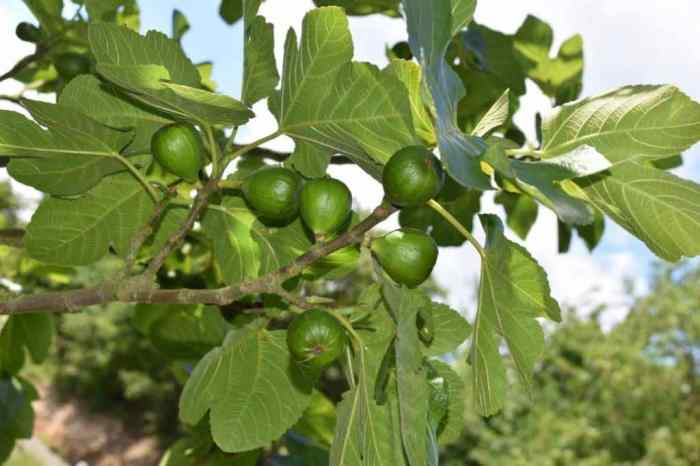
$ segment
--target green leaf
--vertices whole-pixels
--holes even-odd
[[[507,226],[516,233],[524,241],[537,219],[538,213],[538,205],[530,196],[511,193],[504,191],[495,196],[495,202],[503,206],[507,216]]]
[[[355,388],[345,393],[342,400],[337,406],[337,421],[333,443],[330,452],[330,466],[403,465],[401,441],[398,435],[400,431],[398,420],[393,418],[392,413],[398,414],[397,406],[392,407],[388,405],[378,406],[373,397],[373,380],[368,369],[368,357],[376,358],[376,354],[369,354],[360,351],[356,359],[358,380]],[[396,457],[401,458],[401,462],[396,461]]]
[[[277,439],[299,419],[311,401],[312,391],[312,381],[302,374],[292,362],[286,343],[286,331],[269,332],[262,329],[244,329],[230,333],[223,345],[207,354],[198,364],[184,388],[180,402],[180,418],[185,423],[195,425],[209,412],[212,435],[217,445],[226,452],[239,452],[267,446]]]
[[[473,22],[466,31],[460,33],[457,37],[456,43],[458,52],[456,57],[460,62],[456,69],[466,90],[467,95],[459,104],[459,120],[462,127],[473,128],[477,126],[478,122],[502,95],[507,90],[511,93],[515,100],[526,93],[525,80],[526,76],[515,55],[513,40],[513,36],[504,34]]]
[[[367,288],[363,293],[358,302],[368,313],[367,330],[358,329],[364,345],[354,358],[356,384],[354,388],[344,394],[343,399],[337,406],[337,420],[334,438],[330,453],[330,466],[356,466],[405,465],[401,443],[397,394],[395,380],[386,387],[388,401],[381,406],[374,400],[375,386],[385,354],[393,349],[390,345],[394,338],[395,326],[384,304],[379,286],[375,284]]]
[[[38,364],[43,362],[48,356],[54,333],[54,321],[50,314],[34,314],[14,315],[7,320],[0,333],[0,366],[5,372],[13,375],[18,373],[24,364],[24,354],[25,348],[34,362]]]
[[[334,436],[334,430],[336,423],[336,409],[334,403],[330,400],[320,391],[314,391],[309,408],[304,412],[303,416],[298,423],[294,426],[293,431],[302,435],[306,438],[311,440],[327,448],[331,446]]]
[[[131,139],[132,135],[126,132],[114,130],[101,125],[94,120],[68,107],[40,102],[25,101],[25,105],[37,122],[49,128],[45,130],[30,120],[16,113],[0,111],[0,154],[12,157],[8,168],[9,174],[16,180],[45,192],[57,195],[73,195],[82,193],[96,185],[105,176],[125,169],[123,163],[118,159],[120,151]]]
[[[175,358],[192,359],[198,358],[222,343],[230,326],[217,307],[198,305],[151,305],[141,304],[136,307],[134,317],[134,324],[139,330],[150,338],[158,349],[170,356]]]
[[[165,67],[158,65],[120,66],[98,64],[97,68],[101,75],[129,92],[131,97],[161,111],[172,115],[176,118],[188,120],[198,124],[231,126],[240,125],[248,121],[254,114],[242,103],[228,96],[211,92],[203,89],[177,84],[170,82],[171,77]]]
[[[254,115],[245,105],[230,97],[201,89],[201,78],[197,69],[185,55],[177,42],[158,32],[149,31],[146,36],[142,36],[128,29],[108,24],[91,24],[89,31],[91,49],[98,62],[97,69],[102,76],[127,91],[131,97],[153,107],[182,119],[187,119],[197,123],[216,125],[241,125]]]
[[[673,86],[628,86],[604,94],[559,107],[543,121],[543,138],[542,157],[549,158],[568,153],[583,145],[589,146],[615,164],[627,161],[651,161],[677,155],[700,141],[700,105]]]
[[[101,22],[114,23],[125,26],[135,31],[139,30],[140,25],[139,8],[136,0],[86,0],[85,5],[91,22]]]
[[[460,438],[465,426],[464,420],[465,404],[465,385],[461,376],[448,364],[439,360],[431,360],[429,364],[439,377],[443,377],[448,393],[448,407],[446,416],[440,424],[438,431],[438,438],[441,445],[447,445],[456,442]]]
[[[191,26],[186,16],[178,9],[174,9],[172,19],[172,35],[175,40],[179,42],[185,34],[189,31]]]
[[[148,110],[141,105],[120,96],[115,86],[102,82],[97,78],[91,75],[83,75],[72,80],[64,89],[59,98],[59,104],[84,113],[105,126],[132,131],[135,137],[124,150],[124,155],[149,153],[152,135],[161,127],[170,124],[174,121],[163,114]]]
[[[428,428],[429,388],[423,365],[423,357],[416,324],[418,312],[421,308],[430,305],[430,301],[425,294],[417,290],[411,291],[406,288],[399,289],[387,282],[383,287],[383,295],[387,305],[397,320],[397,330],[395,346],[396,356],[396,379],[397,383],[402,441],[405,453],[411,466],[422,466],[428,464],[428,451],[426,441],[426,433]]]
[[[553,42],[553,31],[548,24],[533,16],[528,16],[514,36],[514,49],[528,76],[535,81],[543,92],[547,95],[555,98],[558,105],[574,100],[578,97],[582,88],[583,66],[583,41],[580,35],[573,36],[564,42],[555,58],[550,58],[550,52]]]
[[[295,147],[294,151],[289,158],[285,161],[285,165],[293,168],[307,178],[319,178],[324,177],[331,160],[334,150],[302,140],[295,142]]]
[[[400,17],[399,6],[399,0],[314,0],[314,4],[319,7],[326,6],[338,6],[343,8],[348,15],[359,15],[361,16],[373,14],[383,14],[392,17]]]
[[[434,146],[437,141],[432,117],[428,111],[427,102],[424,102],[424,94],[422,91],[422,71],[419,65],[414,62],[405,60],[394,59],[389,66],[390,69],[401,82],[405,85],[408,92],[411,108],[413,123],[416,133],[426,146]]]
[[[32,434],[34,419],[34,413],[31,404],[33,398],[30,391],[33,387],[15,378],[4,377],[0,377],[0,439],[5,438],[15,439],[18,438],[30,438]]]
[[[446,305],[433,302],[429,305],[432,313],[434,340],[428,345],[423,344],[422,353],[427,357],[439,356],[456,351],[461,344],[464,343],[471,333],[472,329],[469,323],[456,311]]]
[[[112,65],[124,67],[147,65],[159,65],[165,68],[172,82],[192,87],[197,87],[201,84],[199,74],[196,68],[182,50],[178,43],[158,31],[150,31],[144,36],[123,27],[105,23],[90,24],[89,31],[89,37],[91,50],[99,64]]]
[[[317,154],[338,153],[346,155],[375,177],[381,176],[381,167],[398,149],[415,143],[408,96],[405,86],[390,72],[381,72],[374,66],[363,63],[351,63],[352,43],[346,16],[340,8],[326,7],[309,12],[303,22],[301,44],[297,44],[296,34],[291,29],[287,37],[281,93],[277,94],[270,105],[279,122],[281,131],[298,141],[304,141],[324,147],[324,151]],[[372,105],[358,105],[359,102],[372,102]]]
[[[493,130],[507,123],[510,117],[510,90],[506,90],[484,115],[472,132],[473,136],[483,137]]]
[[[697,233],[700,222],[700,186],[669,173],[638,163],[628,162],[613,167],[608,173],[604,173],[582,180],[577,180],[592,203],[604,212],[625,229],[642,240],[659,257],[674,262],[684,257],[694,257],[700,254],[700,238]]]
[[[95,262],[106,255],[111,245],[120,256],[126,254],[132,237],[147,221],[151,214],[154,205],[152,200],[139,182],[129,173],[108,176],[99,184],[80,198],[72,199],[47,198],[40,205],[27,228],[26,243],[27,251],[31,257],[43,262],[59,265],[87,265]]]
[[[507,381],[506,369],[499,352],[499,336],[505,340],[521,381],[530,391],[534,365],[544,348],[544,334],[536,318],[545,315],[556,321],[560,321],[560,310],[557,302],[551,297],[546,273],[524,248],[506,239],[503,233],[503,226],[497,216],[483,214],[480,219],[487,233],[486,256],[483,260],[478,310],[475,322],[470,357],[473,373],[475,404],[480,414],[487,416],[497,413],[504,404]]]
[[[568,180],[591,175],[605,170],[612,165],[607,159],[589,146],[582,146],[571,152],[554,158],[533,162],[508,159],[505,154],[506,143],[501,142],[493,142],[484,158],[492,166],[505,177],[518,180],[521,188],[528,194],[538,200],[557,213],[558,217],[566,223],[581,225],[591,223],[594,218],[588,206],[581,200],[573,197],[564,190],[562,184]]]
[[[478,158],[486,149],[486,144],[479,138],[464,134],[457,125],[458,102],[466,95],[461,81],[444,58],[448,47],[457,31],[470,22],[476,5],[476,0],[454,0],[451,5],[447,1],[425,2],[421,0],[402,0],[408,25],[409,41],[413,53],[421,64],[427,85],[431,92],[436,107],[438,140],[442,160],[449,174],[464,186],[483,190],[490,189],[488,178],[481,172]]]
[[[227,197],[220,209],[208,209],[203,218],[202,225],[205,233],[212,241],[214,257],[225,282],[229,284],[235,284],[247,279],[257,277],[260,269],[260,245],[256,240],[264,241],[264,227],[247,207],[242,199],[237,197]]]
[[[28,7],[31,12],[37,19],[42,27],[51,33],[56,32],[63,24],[62,16],[63,4],[63,0],[23,0],[24,4]]]
[[[270,96],[274,91],[280,79],[276,64],[274,52],[274,38],[273,25],[266,22],[262,16],[257,16],[245,25],[244,66],[242,101],[250,106],[262,99]]]
[[[290,263],[310,247],[311,243],[298,219],[291,224],[281,228],[270,228],[258,221],[254,213],[250,211],[242,198],[227,195],[221,205],[214,208],[210,206],[203,219],[203,227],[207,235],[213,242],[215,260],[227,284],[234,284],[249,278],[255,278],[276,270]]]

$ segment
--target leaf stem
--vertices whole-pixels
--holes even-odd
[[[219,174],[219,160],[221,157],[221,152],[219,147],[215,140],[213,130],[211,126],[207,125],[206,124],[205,129],[208,139],[209,150],[210,152],[212,164],[212,176],[216,178]]]
[[[149,194],[155,203],[158,203],[160,199],[159,195],[144,175],[130,162],[126,158],[119,154],[115,154],[114,157],[118,159],[137,179],[143,186]]]
[[[468,240],[484,260],[486,257],[486,253],[482,246],[470,232],[448,211],[439,203],[436,201],[431,199],[428,203],[428,205],[449,223]]]
[[[240,148],[231,154],[225,157],[223,166],[224,170],[230,162],[243,155],[255,149],[261,145],[274,139],[282,135],[281,131],[278,130],[273,133],[257,140]]]

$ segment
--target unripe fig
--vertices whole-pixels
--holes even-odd
[[[339,231],[347,222],[351,214],[352,200],[351,192],[343,182],[330,178],[311,180],[305,184],[301,192],[300,215],[305,223],[318,239],[322,239]]]
[[[161,166],[168,171],[190,182],[195,182],[198,178],[198,174],[203,165],[205,149],[200,134],[194,126],[188,123],[175,123],[159,129],[153,136],[151,142],[152,154]]]
[[[426,148],[422,146],[411,146],[400,150],[394,154],[384,167],[382,181],[386,195],[393,204],[399,207],[412,207],[421,206],[438,194],[442,188],[445,178],[444,172],[438,159]]]
[[[57,71],[67,82],[80,75],[90,73],[91,61],[87,56],[72,52],[68,52],[57,56],[54,63]]]
[[[21,40],[26,42],[35,43],[41,42],[43,38],[43,34],[40,28],[30,23],[26,22],[22,22],[17,25],[16,32],[17,37]]]
[[[243,191],[246,200],[262,221],[273,224],[283,224],[291,221],[298,215],[301,184],[299,176],[292,170],[278,166],[261,168],[244,180]]]
[[[318,370],[329,365],[343,353],[347,339],[345,330],[338,320],[329,313],[318,309],[314,309],[305,312],[296,317],[289,326],[287,336],[288,347],[294,359],[303,366]]]
[[[371,246],[372,253],[387,274],[396,282],[411,288],[415,288],[426,280],[430,275],[436,262],[438,254],[438,248],[432,237],[418,230],[408,228],[404,228],[392,232],[382,237],[373,240]]]

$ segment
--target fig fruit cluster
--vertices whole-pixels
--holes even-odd
[[[444,185],[445,175],[440,162],[428,149],[422,146],[411,146],[400,150],[393,155],[384,167],[382,179],[386,197],[391,203],[400,208],[413,208],[422,206],[439,194]],[[378,238],[374,239],[371,245],[371,251],[386,273],[396,282],[411,288],[419,286],[430,276],[438,257],[438,247],[431,236],[417,229],[403,228]]]

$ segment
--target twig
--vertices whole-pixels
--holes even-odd
[[[166,192],[164,197],[156,206],[151,216],[141,230],[135,235],[130,244],[129,252],[126,258],[126,265],[124,270],[128,274],[133,267],[139,252],[142,246],[153,233],[157,223],[161,218],[166,209],[170,203],[171,198],[177,193],[177,186],[171,186]]]
[[[428,205],[456,229],[459,233],[463,235],[468,242],[473,246],[482,258],[486,258],[486,252],[478,241],[454,216],[435,200],[428,201]]]
[[[12,228],[10,229],[4,229],[0,230],[0,245],[9,246],[15,248],[24,248],[24,243],[25,231],[21,229]]]
[[[331,241],[317,244],[290,264],[268,275],[225,288],[199,290],[187,289],[162,290],[149,287],[147,282],[141,276],[121,284],[106,282],[97,287],[77,290],[44,293],[20,297],[4,303],[0,303],[0,315],[19,314],[37,312],[59,313],[64,312],[77,312],[88,306],[104,304],[112,302],[137,303],[192,304],[210,304],[222,306],[230,304],[243,295],[269,292],[274,293],[278,291],[278,284],[297,275],[314,262],[346,246],[360,242],[366,233],[397,210],[385,201],[366,218],[351,229]]]
[[[218,178],[215,177],[210,179],[198,193],[192,207],[186,220],[168,240],[163,248],[149,264],[146,274],[152,276],[156,274],[170,254],[183,242],[187,234],[192,228],[197,220],[208,204],[209,196],[218,189]]]

